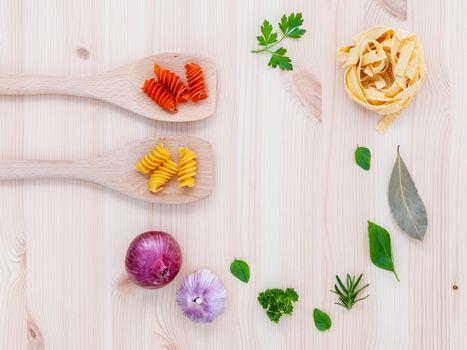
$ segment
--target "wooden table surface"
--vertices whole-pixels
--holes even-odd
[[[274,349],[465,349],[467,345],[467,214],[467,49],[466,0],[408,0],[407,21],[387,14],[376,0],[335,0],[295,1],[265,0],[129,1],[119,0],[21,1],[1,0],[0,5],[0,74],[44,74],[73,76],[99,73],[159,52],[178,52],[209,56],[218,66],[217,110],[212,117],[200,122],[175,124],[152,121],[103,102],[77,97],[53,96],[0,97],[0,159],[83,159],[145,137],[170,134],[199,136],[212,143],[215,154],[215,186],[210,198],[188,205],[152,205],[87,182],[66,179],[0,182],[0,349],[190,349]],[[343,89],[343,72],[336,58],[336,50],[358,32],[378,24],[415,31],[424,45],[427,67],[426,83],[404,114],[383,137],[373,129],[379,119],[350,100]],[[307,32],[302,40],[284,42],[296,66],[313,73],[322,84],[322,123],[301,102],[290,85],[290,74],[267,68],[267,57],[251,54],[263,18],[276,23],[283,13],[303,12]],[[126,246],[138,233],[155,228],[175,235],[184,252],[184,265],[177,279],[163,290],[149,291],[123,284]],[[428,210],[429,226],[424,242],[413,241],[394,224],[387,201],[387,188],[398,145]],[[228,292],[227,312],[210,325],[193,324],[183,316],[175,303],[175,295],[184,275],[204,266],[223,278]],[[393,275],[372,265],[368,253],[367,219],[386,227],[391,232],[394,258],[401,281],[397,284]],[[259,291],[273,287],[294,287],[301,294],[292,317],[285,317],[277,326],[269,321],[255,299]],[[329,291],[337,274],[363,274],[371,296],[349,312],[333,304],[335,297]],[[248,260],[253,275],[248,286],[231,277],[228,266],[234,257]],[[372,170],[365,173],[354,164],[353,155],[356,144],[368,146],[373,152]],[[314,328],[312,310],[317,307],[327,311],[334,322],[331,331],[322,334]]]

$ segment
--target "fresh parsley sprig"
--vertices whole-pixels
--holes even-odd
[[[283,315],[292,315],[293,311],[293,303],[299,300],[299,296],[297,292],[292,288],[288,288],[284,290],[277,288],[272,288],[258,294],[258,300],[261,306],[265,309],[268,316],[272,322],[278,323],[280,319]]]
[[[336,275],[337,282],[334,286],[335,290],[330,290],[332,293],[337,294],[339,298],[339,302],[334,303],[350,310],[354,304],[367,298],[369,295],[364,296],[366,297],[357,298],[358,294],[362,291],[369,286],[368,284],[362,287],[357,289],[358,285],[362,279],[363,273],[356,279],[355,275],[351,277],[348,273],[346,276],[346,285],[344,285],[340,278]]]
[[[278,65],[281,70],[293,70],[293,66],[290,57],[286,56],[287,50],[282,47],[274,50],[272,49],[286,38],[299,39],[305,34],[306,30],[301,27],[303,23],[302,13],[291,13],[288,17],[284,14],[278,25],[282,33],[281,39],[278,39],[278,34],[273,31],[273,27],[269,21],[264,20],[261,30],[262,36],[257,36],[258,44],[263,48],[256,50],[252,50],[251,53],[262,53],[266,52],[272,55],[268,65],[275,69]]]

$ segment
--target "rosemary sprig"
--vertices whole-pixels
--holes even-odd
[[[363,274],[362,274],[356,279],[355,275],[351,277],[348,273],[346,276],[346,284],[345,286],[337,274],[336,276],[337,282],[334,286],[334,290],[329,290],[334,294],[338,295],[340,302],[334,303],[350,310],[354,304],[367,298],[369,295],[357,299],[358,294],[370,285],[368,284],[358,289],[357,288],[362,278]]]

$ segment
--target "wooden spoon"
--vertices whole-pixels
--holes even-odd
[[[91,76],[78,77],[36,76],[0,75],[0,95],[23,95],[56,94],[90,97],[106,101],[151,119],[173,122],[180,122],[201,120],[212,115],[215,111],[216,97],[216,86],[217,76],[215,64],[211,60],[202,57],[185,55],[174,53],[164,53],[145,58],[104,73]],[[178,105],[178,112],[174,114],[162,109],[149,98],[141,89],[145,80],[154,77],[153,67],[155,63],[177,73],[185,82],[185,64],[190,62],[197,63],[202,67],[209,97],[197,104],[189,102]]]
[[[39,178],[71,178],[88,180],[108,187],[132,197],[154,203],[173,204],[189,203],[208,196],[212,192],[213,184],[213,157],[212,146],[208,142],[198,138],[185,136],[168,136],[145,139],[138,141],[98,157],[83,160],[67,161],[19,160],[0,160],[0,180],[32,179]],[[178,162],[178,147],[190,147],[197,155],[197,165],[196,186],[192,188],[179,188],[175,175],[162,191],[155,194],[148,190],[149,175],[142,175],[134,168],[139,159],[153,149],[158,143],[163,143],[171,152],[173,161]]]

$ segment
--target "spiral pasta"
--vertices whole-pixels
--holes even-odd
[[[176,163],[170,159],[167,160],[151,174],[148,185],[149,191],[156,193],[162,190],[163,188],[173,176],[177,174],[177,168],[178,168]]]
[[[163,84],[159,82],[156,82],[154,78],[152,79],[146,80],[142,88],[143,91],[156,103],[160,106],[168,111],[173,113],[177,112],[176,103],[175,98]]]
[[[175,98],[176,103],[184,103],[189,99],[190,95],[187,86],[183,83],[178,75],[171,71],[166,69],[162,69],[158,64],[154,64],[154,72],[159,82],[163,84],[172,94]]]
[[[374,27],[355,36],[352,44],[339,49],[339,58],[345,69],[345,86],[348,93],[353,100],[365,107],[383,116],[376,129],[381,133],[393,122],[408,105],[421,85],[425,74],[425,66],[422,48],[418,38],[413,34],[405,31],[382,27]]]
[[[192,150],[186,147],[183,147],[179,149],[180,160],[179,158],[178,172],[178,176],[177,180],[179,183],[179,187],[194,187],[196,183],[195,177],[197,168],[196,155]]]
[[[206,89],[205,82],[203,75],[203,71],[199,65],[193,63],[189,63],[185,65],[186,72],[186,76],[188,84],[190,91],[191,100],[195,103],[197,103],[201,100],[208,98],[208,94]]]
[[[163,144],[159,144],[150,152],[146,156],[142,157],[135,167],[139,172],[145,175],[149,173],[157,168],[166,161],[171,158],[170,152]]]

